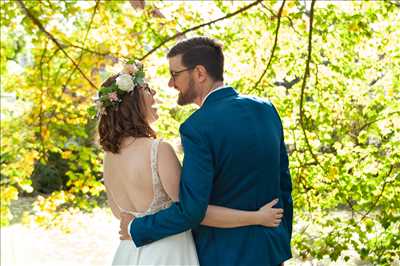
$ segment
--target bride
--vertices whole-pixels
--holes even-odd
[[[105,152],[103,173],[108,201],[113,214],[119,219],[124,212],[133,214],[137,217],[152,214],[170,206],[173,201],[179,201],[179,183],[181,166],[171,145],[161,140],[156,138],[156,134],[150,125],[158,119],[157,109],[153,107],[155,91],[144,82],[144,76],[143,65],[137,61],[126,65],[121,73],[110,77],[102,84],[97,101],[98,114],[100,117],[99,128],[100,143]],[[194,243],[191,232],[187,231],[176,235],[162,239],[137,249],[131,240],[122,240],[114,256],[113,265],[199,265]],[[229,228],[253,225],[260,225],[270,227],[277,227],[281,221],[284,210],[272,207],[278,202],[274,200],[256,211],[244,211],[209,205],[202,224],[211,227]]]

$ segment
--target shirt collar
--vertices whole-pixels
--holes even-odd
[[[202,106],[208,97],[213,93],[217,91],[223,89],[231,87],[228,85],[224,85],[219,87],[218,87],[209,92],[203,99],[201,106]]]

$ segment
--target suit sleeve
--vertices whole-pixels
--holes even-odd
[[[212,156],[206,141],[198,129],[195,129],[187,122],[181,126],[180,131],[184,152],[183,166],[181,176],[179,198],[179,202],[174,203],[168,208],[154,214],[139,218],[134,219],[129,230],[136,247],[139,247],[169,236],[183,232],[200,224],[204,217],[206,212],[212,187],[214,173],[213,170]]]
[[[289,169],[289,164],[288,155],[286,147],[284,140],[284,133],[282,123],[278,113],[275,107],[271,104],[272,107],[279,120],[280,127],[281,131],[280,144],[280,181],[281,199],[283,204],[284,214],[282,222],[287,229],[290,240],[292,235],[293,213],[293,205],[291,193],[292,191],[292,186],[291,177]]]
[[[289,235],[289,239],[293,238],[292,237],[293,211],[292,190],[292,182],[289,169],[289,159],[288,154],[286,148],[284,135],[283,130],[282,121],[280,117],[278,112],[273,104],[269,102],[269,104],[272,108],[279,122],[280,134],[280,153],[279,157],[280,167],[280,185],[281,195],[280,199],[283,206],[283,212],[284,210],[282,222],[283,226],[285,226],[287,230]]]
[[[292,234],[293,212],[293,205],[291,193],[292,191],[291,174],[290,176],[288,157],[286,146],[284,142],[284,135],[282,129],[282,133],[280,147],[280,187],[282,195],[284,211],[284,222],[286,225],[290,239]]]

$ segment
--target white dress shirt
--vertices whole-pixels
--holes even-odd
[[[208,93],[204,98],[201,105],[202,106],[208,97],[213,93],[219,90],[224,89],[230,87],[229,85],[225,85],[218,87]]]

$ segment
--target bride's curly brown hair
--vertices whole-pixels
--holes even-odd
[[[119,153],[121,146],[122,140],[127,137],[135,137],[133,138],[143,137],[156,138],[156,134],[149,124],[145,117],[146,113],[146,109],[143,94],[143,87],[138,86],[137,85],[133,91],[126,93],[118,107],[106,107],[106,114],[102,114],[100,120],[98,128],[100,140],[100,144],[104,150],[114,153]],[[101,86],[106,88],[116,82],[117,74],[108,78]]]

